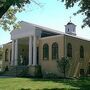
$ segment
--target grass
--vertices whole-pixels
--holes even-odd
[[[40,79],[26,78],[0,78],[0,90],[90,90],[90,78],[86,78],[75,80],[65,79],[67,80],[59,79],[54,79],[56,80],[48,79]]]

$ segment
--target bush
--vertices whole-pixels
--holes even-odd
[[[55,74],[51,72],[46,72],[45,74],[44,72],[43,78],[53,78],[54,79],[59,77]]]
[[[35,76],[38,77],[42,77],[42,75],[41,66],[39,65],[35,67]]]

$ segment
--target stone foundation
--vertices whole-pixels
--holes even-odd
[[[41,77],[42,76],[41,67],[40,65],[35,66],[31,65],[30,67],[29,65],[29,69],[28,73],[30,76],[37,77]]]

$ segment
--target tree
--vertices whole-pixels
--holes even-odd
[[[86,17],[84,18],[82,28],[86,26],[89,26],[90,28],[90,0],[62,0],[62,2],[64,2],[67,9],[72,7],[77,3],[79,4],[77,5],[81,8],[75,13],[73,14],[75,15],[80,14],[80,13]]]
[[[25,4],[30,3],[31,0],[0,0],[0,18],[6,13],[11,6],[18,6],[16,7],[21,8],[25,6]]]
[[[0,0],[0,26],[5,30],[10,30],[10,26],[13,26],[13,28],[17,28],[19,26],[16,21],[16,16],[14,15],[18,12],[20,12],[24,10],[25,9],[23,9],[25,5],[30,3],[31,0]]]
[[[12,26],[14,29],[19,27],[19,24],[17,23],[17,19],[15,15],[16,15],[17,12],[20,12],[24,9],[20,9],[17,7],[10,7],[12,8],[8,8],[10,9],[4,14],[0,20],[0,27],[1,27],[5,30],[11,30]]]
[[[0,27],[1,27],[5,30],[11,30],[12,26],[14,29],[19,27],[19,25],[16,20],[17,20],[16,16],[15,16],[17,12],[22,12],[24,9],[25,11],[24,6],[27,4],[31,4],[29,3],[33,2],[37,5],[40,6],[40,3],[36,2],[36,0],[0,0]]]
[[[69,69],[70,65],[69,62],[69,58],[67,57],[63,57],[59,60],[57,60],[57,67],[60,73],[62,72],[64,75],[64,79],[66,76],[66,74]]]
[[[42,5],[40,3],[35,0],[0,0],[0,27],[1,27],[5,30],[11,30],[11,28],[15,28],[14,29],[19,27],[19,24],[17,23],[17,19],[15,15],[16,15],[17,12],[21,12],[26,9],[23,7],[27,4],[30,4],[32,2],[39,6],[40,8]]]

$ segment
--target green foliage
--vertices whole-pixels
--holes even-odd
[[[44,78],[47,79],[45,78],[50,79],[55,79],[59,77],[55,74],[51,72],[46,72],[45,74],[44,72],[43,78]]]
[[[35,1],[37,0],[0,0],[0,27],[1,27],[6,31],[7,30],[11,30],[15,29],[20,28],[19,23],[17,23],[16,13],[19,12],[19,13],[23,11],[24,10],[25,10],[24,6],[31,3],[32,2],[39,6],[41,4]]]
[[[65,78],[66,76],[66,74],[69,69],[70,65],[69,62],[69,58],[67,57],[63,57],[59,60],[57,60],[57,66],[60,73],[62,72],[64,75]]]
[[[72,7],[77,3],[79,4],[77,5],[81,8],[78,10],[77,11],[77,12],[73,14],[76,15],[81,13],[85,18],[84,17],[82,28],[88,25],[90,28],[90,0],[62,0],[62,2],[64,2],[67,9]]]
[[[8,8],[10,9],[4,14],[0,20],[0,25],[4,30],[8,30],[15,29],[20,27],[19,24],[18,22],[17,24],[17,19],[15,15],[16,15],[17,12],[21,12],[25,9],[22,8],[20,9],[17,7],[10,7],[12,8]]]
[[[42,66],[39,65],[35,66],[35,70],[34,74],[35,72],[35,77],[40,77],[38,78],[42,77],[42,74],[41,67]]]
[[[30,3],[30,0],[0,0],[0,27],[1,27],[5,30],[10,30],[14,29],[19,28],[19,25],[16,20],[17,20],[16,16],[15,16],[17,12],[21,12],[25,9],[23,9],[25,5]]]

